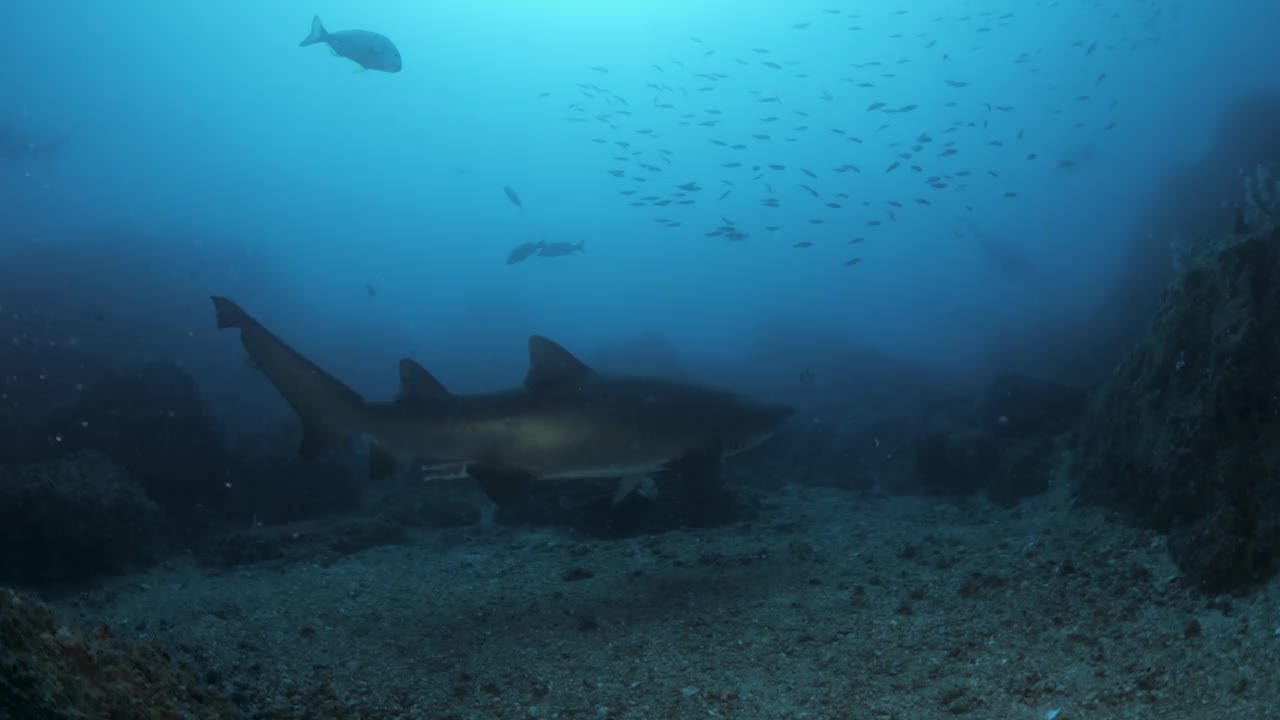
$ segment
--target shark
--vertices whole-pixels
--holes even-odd
[[[511,502],[529,482],[542,479],[621,478],[620,492],[657,473],[674,472],[697,489],[718,489],[722,461],[764,443],[794,411],[790,406],[756,401],[726,390],[666,379],[599,373],[560,345],[538,334],[528,339],[529,366],[522,385],[497,392],[454,394],[420,364],[406,357],[399,362],[400,390],[393,401],[369,401],[281,340],[231,299],[212,296],[218,329],[237,329],[249,357],[301,419],[303,432],[299,455],[313,459],[347,438],[362,435],[368,438],[370,478],[386,478],[412,463],[435,468],[454,468],[477,481],[488,497],[499,505]]]

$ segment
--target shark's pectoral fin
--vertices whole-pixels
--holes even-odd
[[[534,476],[526,471],[472,464],[467,466],[466,471],[468,475],[476,480],[488,498],[498,505],[504,505],[509,503]]]
[[[732,515],[733,499],[723,486],[721,471],[723,447],[719,442],[689,452],[666,465],[668,470],[679,478],[678,487],[687,504],[686,512],[687,522],[694,526],[710,526],[724,521]]]
[[[717,489],[721,487],[721,463],[723,455],[723,447],[719,442],[691,451],[669,463],[666,468],[680,477],[687,487],[695,491],[701,488]]]
[[[369,463],[368,472],[370,480],[378,481],[397,474],[401,468],[401,463],[396,457],[375,441],[370,440],[369,445]]]

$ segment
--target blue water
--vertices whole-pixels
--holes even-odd
[[[69,341],[131,333],[131,350],[173,358],[210,375],[210,387],[244,388],[237,342],[214,329],[209,293],[233,296],[280,334],[365,393],[392,393],[396,358],[412,353],[454,389],[475,390],[515,383],[524,371],[524,336],[544,333],[592,361],[661,337],[691,374],[777,396],[810,392],[795,380],[805,369],[834,373],[839,346],[865,346],[958,376],[981,372],[993,343],[1095,310],[1110,289],[1127,243],[1162,176],[1205,153],[1224,107],[1237,97],[1275,89],[1277,10],[1270,2],[890,2],[564,1],[180,3],[136,0],[125,3],[10,3],[0,10],[0,112],[33,137],[68,139],[56,155],[0,160],[5,257],[33,244],[56,249],[28,280],[66,304],[115,310],[119,331],[68,330]],[[322,45],[299,48],[315,13],[333,30],[363,28],[390,36],[405,59],[402,73],[363,72]],[[512,247],[534,240],[585,242],[586,253],[506,265]],[[702,186],[693,205],[630,207],[637,196],[667,195],[691,180]],[[751,235],[743,242],[708,236],[724,216]],[[1018,262],[1003,264],[975,240],[976,231]],[[750,165],[786,165],[754,182]],[[918,109],[890,114],[866,109],[876,103]],[[506,201],[507,184],[522,196],[523,211]],[[639,154],[617,162],[619,139]],[[945,190],[925,185],[929,176],[947,176]],[[747,143],[737,152],[708,142]],[[847,162],[862,172],[833,172]]]

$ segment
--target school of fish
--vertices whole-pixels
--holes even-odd
[[[1108,93],[1119,57],[1159,42],[1166,11],[1180,6],[1163,0],[1136,0],[1111,7],[1099,2],[1069,4],[1048,0],[1066,12],[1081,12],[1081,5],[1101,14],[1098,37],[1062,35],[1061,46],[1008,50],[1025,27],[1017,8],[924,17],[907,2],[886,3],[864,13],[831,6],[777,31],[807,34],[800,44],[788,37],[786,47],[826,50],[823,62],[799,61],[763,45],[724,49],[691,35],[681,56],[648,65],[641,81],[634,67],[591,66],[572,90],[563,121],[584,126],[625,206],[650,214],[653,222],[673,232],[701,222],[704,236],[736,242],[785,232],[786,218],[805,218],[788,245],[800,252],[825,244],[855,245],[892,234],[891,226],[910,212],[938,212],[941,205],[963,216],[984,203],[1016,202],[1020,191],[1007,177],[1028,178],[1028,166],[1044,166],[1038,177],[1075,170],[1082,150],[1120,126],[1120,101]],[[795,149],[808,145],[830,162],[800,167],[789,159],[816,155]],[[703,144],[707,150],[685,160],[671,148]],[[859,47],[899,47],[892,55],[866,57]],[[1041,86],[1036,96],[1005,77]],[[858,266],[863,255],[842,256],[841,265]],[[545,89],[534,99],[549,104],[557,94]]]

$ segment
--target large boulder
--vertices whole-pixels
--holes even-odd
[[[0,335],[9,340],[0,347],[0,462],[18,462],[27,457],[33,444],[38,442],[38,429],[51,412],[79,398],[85,387],[102,375],[101,364],[75,347],[54,340],[43,332],[32,332],[27,325],[40,323],[27,313],[6,305],[0,305]]]
[[[188,535],[202,531],[219,514],[228,497],[228,485],[231,479],[220,427],[204,405],[193,379],[182,368],[170,363],[153,363],[126,374],[108,374],[86,388],[76,401],[51,413],[40,430],[35,457],[50,458],[85,448],[100,451],[134,475],[151,498],[166,511],[179,531]]]
[[[1280,558],[1280,374],[1280,235],[1277,229],[1280,189],[1272,169],[1261,169],[1250,179],[1242,218],[1233,233],[1201,242],[1188,254],[1184,271],[1166,293],[1156,319],[1095,398],[1079,436],[1076,473],[1080,498],[1115,508],[1139,522],[1169,532],[1171,555],[1193,583],[1209,591],[1225,591],[1263,580],[1276,572]]]
[[[129,473],[99,453],[80,452],[49,462],[32,464],[12,469],[0,468],[0,582],[42,586],[73,584],[103,574],[123,572],[139,568],[161,556],[169,548],[170,530],[163,513],[146,495]]]

